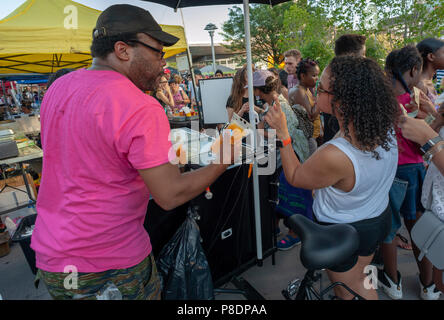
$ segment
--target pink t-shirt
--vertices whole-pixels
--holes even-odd
[[[155,99],[143,93],[128,79],[115,71],[96,71],[83,69],[68,74],[55,81],[45,95],[41,109],[41,136],[44,155],[42,176],[37,205],[38,214],[31,245],[35,251],[37,267],[50,272],[63,272],[66,265],[74,265],[78,272],[98,272],[114,269],[129,268],[139,263],[150,254],[152,249],[149,237],[143,226],[149,199],[149,191],[137,170],[159,166],[168,162],[168,154],[171,144],[169,140],[169,124],[163,108]]]
[[[397,127],[396,133],[398,145],[398,165],[419,163],[423,163],[422,154],[420,150],[420,146],[416,143],[403,137],[401,129]],[[397,97],[398,102],[404,106],[410,103],[411,99],[409,92],[398,96]],[[408,112],[412,111],[406,108]]]

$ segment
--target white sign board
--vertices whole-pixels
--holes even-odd
[[[189,66],[187,56],[185,55],[183,56],[176,56],[176,62],[178,71],[183,72],[187,70],[189,70]]]
[[[221,78],[203,79],[199,80],[199,84],[202,104],[203,122],[205,124],[219,124],[228,122],[228,114],[226,108],[227,100],[230,94],[233,80],[230,76],[225,78]]]

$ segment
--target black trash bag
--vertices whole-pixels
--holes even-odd
[[[162,285],[162,300],[214,300],[214,290],[212,278],[208,262],[200,242],[200,236],[199,227],[194,218],[195,213],[190,207],[185,221],[172,238],[165,246],[160,253],[157,263],[158,270]]]

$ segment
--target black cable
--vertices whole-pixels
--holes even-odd
[[[230,212],[225,220],[224,224],[220,227],[219,226],[222,220],[223,215],[222,214],[223,210],[221,210],[221,214],[220,214],[218,222],[216,225],[215,229],[214,238],[210,241],[209,252],[213,248],[218,239],[220,231],[222,231],[224,227],[225,227],[235,208],[239,199],[243,192],[241,192],[244,186],[245,182],[245,178],[243,178],[241,187],[238,193],[238,196],[233,204],[232,208]],[[230,193],[231,190],[230,190],[234,183],[235,179],[239,173],[241,168],[241,165],[236,173],[229,190],[227,194],[226,200],[224,204],[223,209],[225,209],[226,202],[228,201],[228,197]]]
[[[222,219],[222,214],[223,210],[221,210],[221,214],[218,222],[215,229],[214,237],[211,241],[210,245],[208,248],[208,253],[210,253],[217,241],[219,237],[219,233],[226,225],[229,219],[232,215],[234,211],[234,209],[241,196],[244,192],[241,192],[246,182],[248,183],[248,179],[244,178],[241,186],[240,190],[231,210],[226,219],[223,225],[219,228],[220,222]],[[234,183],[235,179],[239,173],[240,169],[243,167],[241,165],[235,175],[235,178],[234,178],[229,190],[227,194],[226,201],[227,202],[228,201],[228,197],[230,194],[231,189]],[[224,208],[226,204],[227,203],[225,203],[223,207],[224,210]]]
[[[245,212],[244,207],[245,209],[246,201],[247,197],[244,197],[242,203],[240,207],[241,209],[241,215],[238,221],[238,230],[241,230],[241,228]],[[235,257],[238,265],[240,265],[242,263],[241,259],[242,257],[243,247],[244,246],[240,247],[238,251],[238,255]],[[241,235],[241,232],[237,232],[239,233],[236,236],[236,243],[245,243],[240,239]],[[246,185],[245,191],[241,192],[243,193],[248,191],[250,183],[249,184],[250,180],[247,178],[248,179]]]
[[[230,194],[230,192],[239,173],[242,166],[239,166],[239,167],[236,172],[233,178],[229,188],[227,192],[227,194],[223,204],[221,212],[223,212],[228,201],[228,197]],[[221,214],[218,219],[215,229],[217,229],[220,222],[222,218],[222,214]]]

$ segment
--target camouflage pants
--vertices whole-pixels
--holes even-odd
[[[65,280],[69,274],[58,272],[49,272],[39,269],[36,276],[36,284],[41,279],[44,281],[51,296],[55,299],[68,299],[91,300],[97,300],[96,295],[101,293],[105,287],[111,283],[117,287],[121,294],[124,300],[160,300],[161,288],[160,279],[157,272],[155,261],[152,254],[151,254],[137,265],[126,269],[110,270],[97,273],[77,273],[77,289],[65,289]]]

